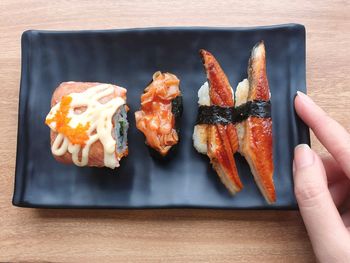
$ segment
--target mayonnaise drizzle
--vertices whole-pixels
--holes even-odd
[[[69,111],[67,116],[70,120],[69,125],[73,128],[77,127],[80,124],[85,125],[88,121],[90,125],[87,132],[89,137],[82,150],[80,145],[71,143],[65,135],[61,133],[58,134],[53,143],[51,149],[52,153],[57,156],[63,156],[67,151],[71,153],[74,164],[81,166],[86,166],[88,163],[90,146],[99,139],[104,148],[104,165],[112,169],[119,166],[119,160],[116,156],[116,141],[112,135],[113,124],[112,123],[112,119],[118,108],[125,104],[125,100],[120,97],[114,97],[105,103],[101,103],[100,100],[105,97],[113,95],[116,88],[108,84],[101,84],[90,88],[83,92],[79,93],[72,93],[68,95],[72,98]],[[50,111],[46,118],[47,120],[52,118],[60,107],[60,103],[57,103]],[[86,107],[86,110],[81,113],[75,113],[74,109],[78,107]],[[56,123],[52,121],[49,125],[52,130],[56,132]],[[79,161],[79,153],[81,150],[81,158]]]

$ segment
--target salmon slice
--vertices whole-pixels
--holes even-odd
[[[276,200],[275,186],[273,180],[273,174],[274,170],[273,161],[272,130],[272,118],[262,118],[251,116],[242,123],[237,125],[237,128],[240,136],[240,151],[247,161],[256,182],[260,190],[268,203],[274,203]],[[236,91],[236,97],[239,98],[246,92],[247,96],[245,100],[252,101],[256,100],[263,101],[270,101],[270,92],[266,72],[266,63],[264,42],[262,41],[253,47],[248,68],[248,82],[244,81],[240,83]]]
[[[234,153],[237,152],[239,147],[237,134],[233,124],[223,125],[221,124],[207,125],[207,154],[209,157],[213,167],[219,176],[222,182],[231,193],[234,194],[242,189],[243,185],[239,177],[234,158]],[[209,84],[209,93],[211,105],[215,105],[223,107],[233,107],[234,103],[233,92],[228,80],[224,72],[215,58],[211,53],[205,50],[200,50],[200,54],[202,58],[203,64],[206,71],[207,77]]]

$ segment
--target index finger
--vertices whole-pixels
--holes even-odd
[[[330,117],[318,106],[314,103],[310,97],[303,93],[298,91],[295,100],[295,107],[296,111],[299,116],[313,131],[316,136],[319,140],[331,154],[334,158],[339,164],[342,168],[346,175],[350,178],[350,136],[346,129],[337,122]]]

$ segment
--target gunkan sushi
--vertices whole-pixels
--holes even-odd
[[[153,75],[151,83],[146,87],[141,97],[141,109],[135,113],[136,126],[145,136],[147,145],[158,153],[161,157],[165,157],[169,152],[171,148],[179,142],[179,121],[182,114],[182,99],[181,92],[179,87],[180,81],[174,74],[157,71]]]

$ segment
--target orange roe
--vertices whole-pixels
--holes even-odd
[[[66,136],[71,143],[80,145],[83,147],[85,146],[85,142],[90,138],[87,132],[90,126],[89,122],[84,125],[78,123],[77,127],[73,128],[69,125],[71,118],[67,117],[72,99],[72,97],[68,96],[63,96],[61,100],[59,108],[55,114],[55,116],[50,119],[48,119],[44,122],[48,125],[55,121],[56,125],[56,131]]]

